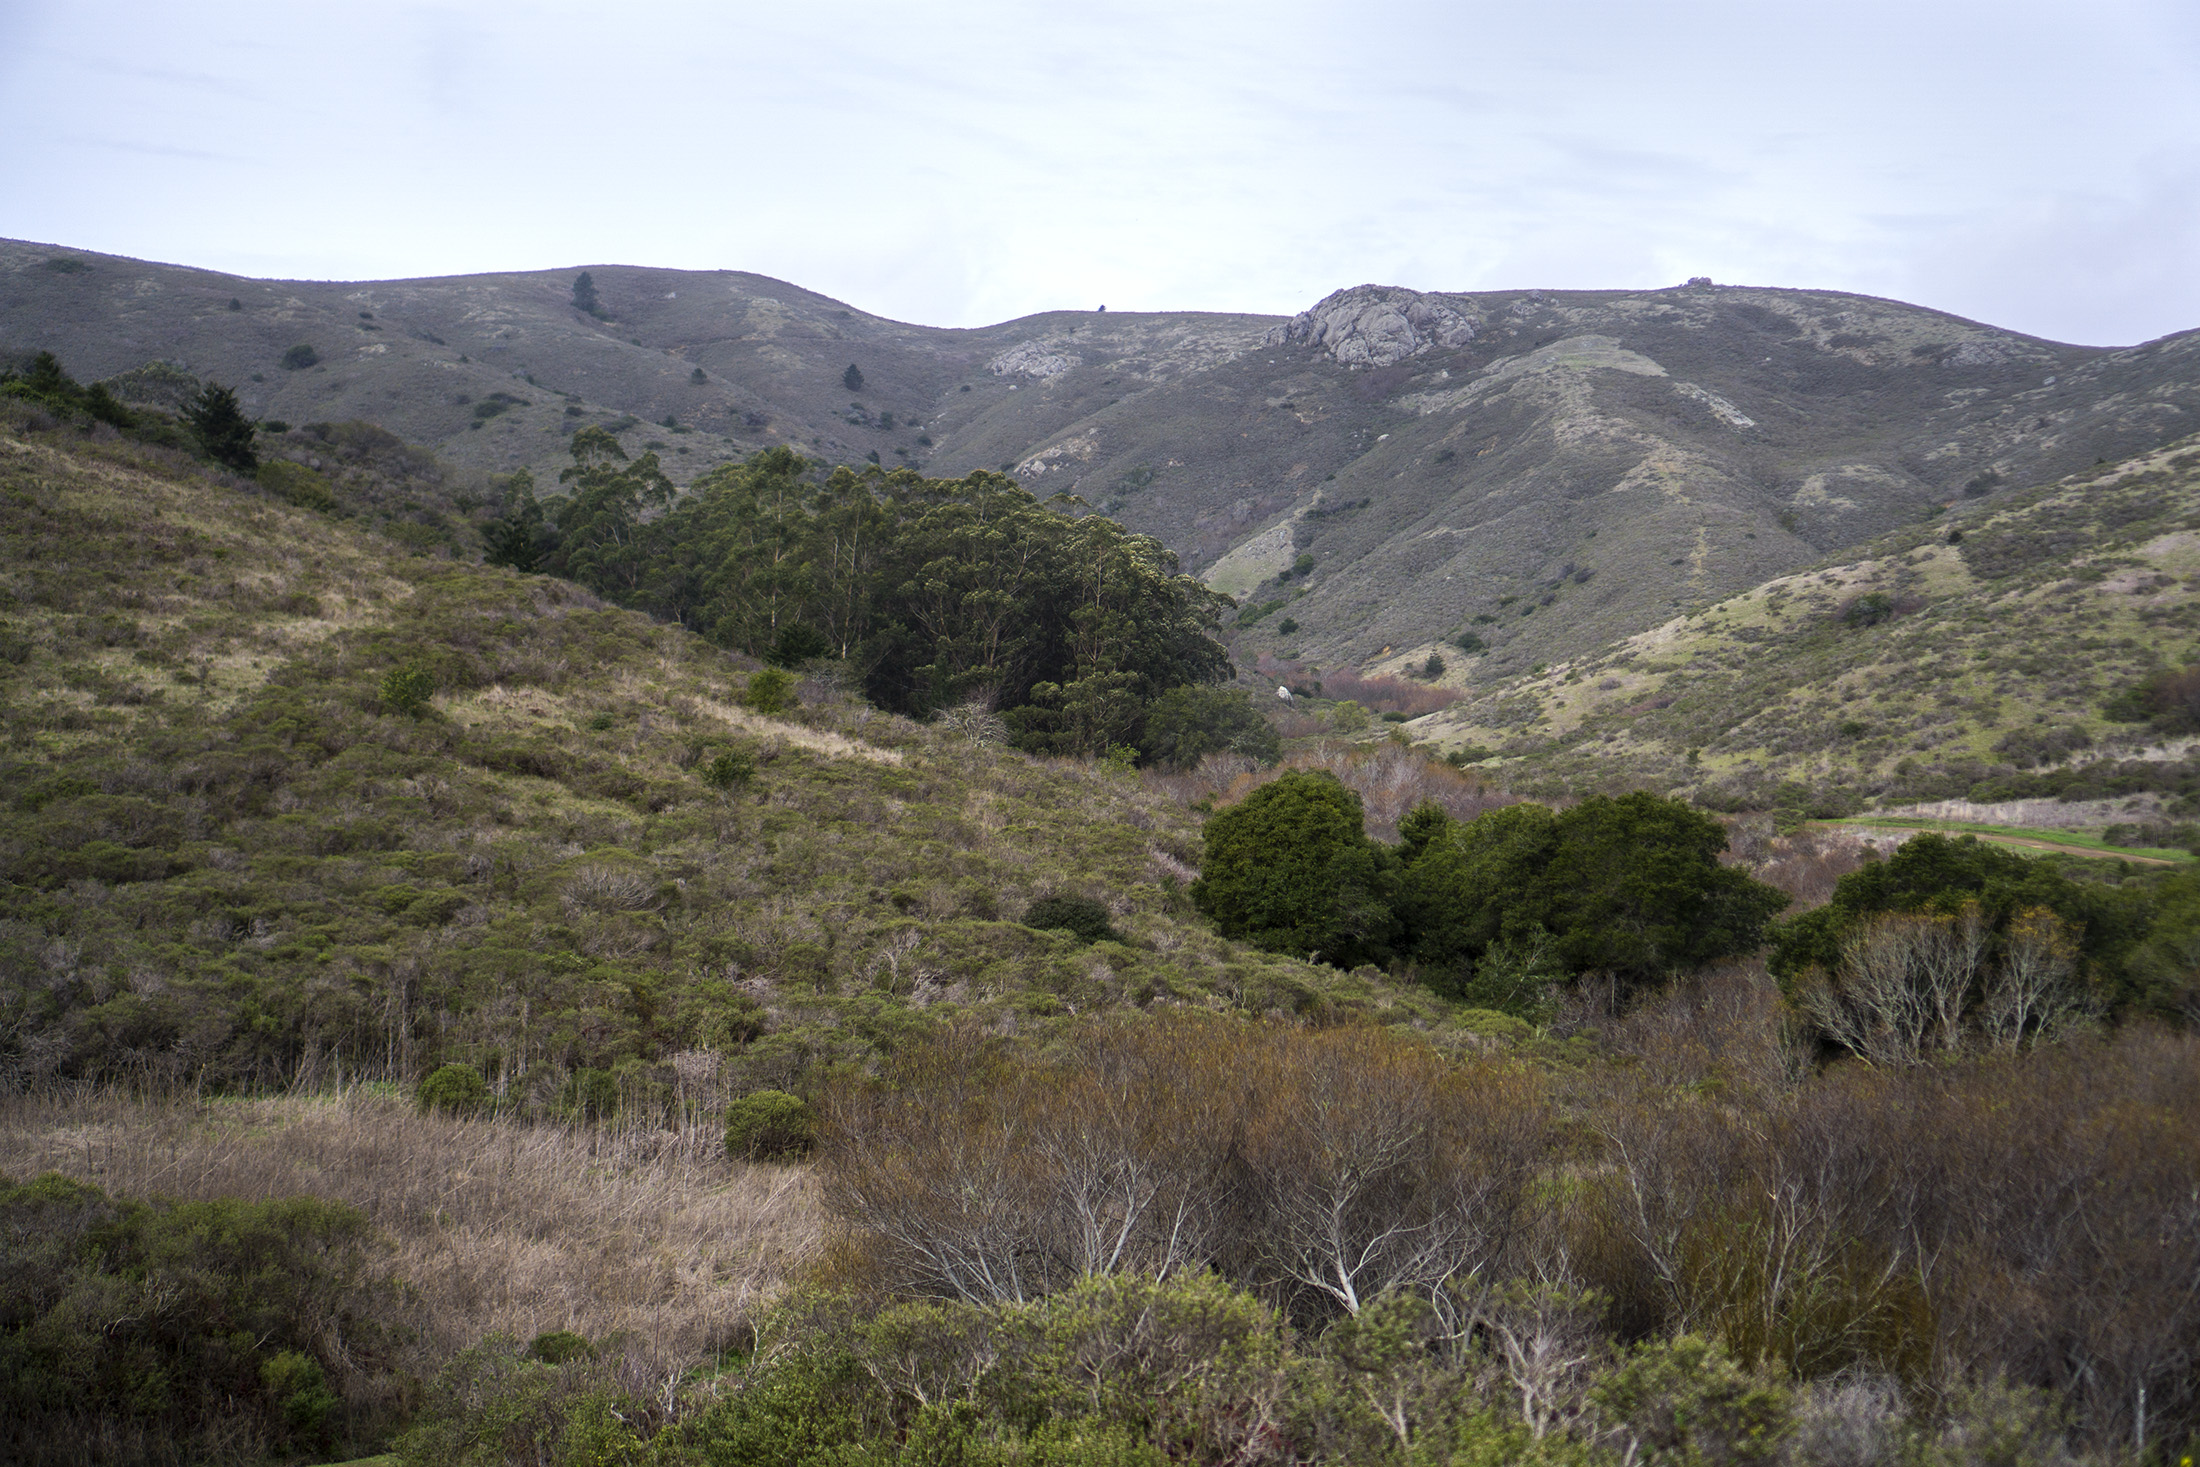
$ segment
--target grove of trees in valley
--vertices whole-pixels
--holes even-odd
[[[1007,476],[979,472],[958,480],[926,479],[910,469],[824,472],[785,447],[712,471],[678,500],[654,453],[630,461],[610,432],[586,428],[575,436],[562,496],[538,503],[529,481],[514,485],[507,513],[488,530],[491,561],[569,577],[612,599],[698,630],[716,643],[789,666],[821,656],[846,663],[875,705],[915,716],[974,699],[1004,712],[1016,744],[1033,752],[1102,754],[1117,746],[1140,747],[1154,700],[1171,690],[1212,685],[1230,676],[1230,660],[1214,634],[1228,601],[1179,571],[1173,553],[1072,502],[1042,503]]]
[[[1391,848],[1368,839],[1360,798],[1327,772],[1292,770],[1207,822],[1201,875],[1191,894],[1228,936],[1344,966],[1405,960],[1441,991],[1501,1011],[1535,1015],[1555,980],[1594,972],[1633,990],[1757,947],[1788,896],[1717,860],[1728,840],[1719,822],[1677,800],[1641,793],[1592,797],[1562,810],[1517,803],[1460,822],[1432,802],[1418,806],[1400,824],[1401,844]]]

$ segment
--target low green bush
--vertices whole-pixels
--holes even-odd
[[[754,779],[756,771],[755,759],[745,751],[736,749],[722,751],[699,767],[699,772],[704,781],[713,788],[722,792],[744,787]]]
[[[417,719],[427,712],[436,689],[436,679],[428,669],[417,661],[411,661],[392,669],[383,676],[378,689],[381,702],[392,711]]]
[[[594,1359],[598,1355],[595,1347],[584,1337],[574,1332],[561,1330],[539,1333],[529,1345],[527,1353],[530,1358],[550,1365],[561,1365],[575,1360]]]
[[[454,1063],[441,1066],[423,1080],[417,1093],[417,1103],[422,1111],[464,1115],[476,1113],[484,1107],[488,1098],[487,1086],[481,1073],[472,1065]]]
[[[331,486],[324,476],[300,464],[284,459],[270,459],[261,463],[255,476],[256,482],[263,488],[294,505],[323,513],[334,512],[338,502]]]
[[[728,1158],[739,1161],[785,1161],[808,1155],[817,1141],[817,1121],[812,1107],[798,1096],[779,1090],[758,1090],[736,1100],[729,1106],[726,1118],[725,1147]]]
[[[1104,940],[1121,941],[1121,935],[1112,927],[1108,907],[1096,899],[1072,894],[1051,894],[1031,903],[1023,919],[1023,925],[1044,930],[1049,929],[1066,930],[1087,944]]]
[[[790,672],[776,667],[767,667],[749,676],[743,692],[743,703],[752,710],[766,715],[787,711],[794,703],[795,678]]]

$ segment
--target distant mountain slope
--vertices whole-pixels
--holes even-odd
[[[1291,653],[1310,664],[1407,666],[1470,631],[1487,653],[1446,652],[1452,681],[1476,686],[1595,648],[1918,519],[1937,505],[2025,486],[2149,449],[2200,428],[2200,332],[2121,351],[2058,345],[1890,301],[1818,291],[1686,286],[1657,291],[1428,294],[1369,285],[1338,292],[1295,319],[1191,313],[1055,312],[970,331],[907,326],[754,274],[591,267],[602,317],[575,307],[575,270],[370,283],[261,282],[32,244],[0,243],[0,353],[52,347],[80,377],[106,376],[161,358],[242,386],[250,409],[293,422],[365,416],[479,473],[527,466],[553,477],[573,426],[622,423],[631,446],[656,442],[676,480],[773,442],[836,462],[869,457],[949,475],[1010,465],[1029,486],[1069,491],[1176,549],[1187,566],[1258,606],[1290,599],[1289,611],[1247,620],[1240,659]],[[320,361],[286,371],[283,354],[303,343]],[[1279,581],[1305,555],[1312,574]]]
[[[1844,558],[1780,577],[1597,651],[1506,682],[1413,726],[1414,733],[1447,745],[1500,748],[1520,762],[1505,765],[1507,782],[1683,788],[1720,805],[1762,807],[1805,796],[1779,791],[1783,783],[1811,791],[1809,801],[1852,806],[1867,798],[2000,800],[2044,796],[2132,799],[2135,815],[2168,799],[2189,818],[2200,777],[2186,740],[2104,716],[2104,705],[2156,671],[2200,660],[2200,437],[1897,531]]]

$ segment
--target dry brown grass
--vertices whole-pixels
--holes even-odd
[[[1517,798],[1486,785],[1475,775],[1431,758],[1423,751],[1388,741],[1371,744],[1332,743],[1295,751],[1277,765],[1261,769],[1248,762],[1211,758],[1190,776],[1177,776],[1173,787],[1156,778],[1153,783],[1174,793],[1203,785],[1217,807],[1238,803],[1254,790],[1294,770],[1328,771],[1361,797],[1368,837],[1382,842],[1396,841],[1398,822],[1418,804],[1432,801],[1457,820],[1472,820],[1487,810],[1519,802]]]
[[[1904,837],[1896,833],[1821,827],[1806,829],[1786,835],[1775,835],[1769,815],[1748,815],[1728,821],[1729,848],[1726,860],[1747,869],[1752,876],[1787,893],[1792,902],[1783,915],[1792,916],[1828,903],[1840,878],[1862,868],[1869,860],[1892,849]]]
[[[400,1100],[365,1087],[341,1093],[243,1101],[139,1101],[111,1091],[0,1097],[0,1172],[19,1179],[53,1170],[97,1184],[114,1195],[260,1199],[310,1193],[362,1209],[391,1243],[380,1266],[418,1291],[426,1330],[440,1351],[462,1348],[493,1332],[527,1339],[547,1330],[570,1330],[596,1340],[626,1331],[645,1338],[660,1360],[695,1360],[743,1336],[750,1316],[816,1247],[821,1225],[813,1181],[805,1168],[729,1164],[714,1130],[539,1125],[421,1115]]]

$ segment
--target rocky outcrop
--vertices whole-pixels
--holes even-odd
[[[2004,352],[1991,345],[1974,340],[1969,340],[1961,343],[1952,351],[1941,358],[1941,366],[1958,368],[1996,366],[2008,360]]]
[[[1065,353],[1052,343],[1033,341],[1023,343],[999,355],[988,364],[988,370],[995,375],[1017,374],[1041,379],[1057,375],[1080,364],[1080,359]]]
[[[1473,341],[1478,329],[1475,320],[1437,299],[1404,288],[1364,285],[1337,291],[1285,325],[1271,330],[1263,340],[1266,346],[1307,345],[1319,348],[1346,367],[1386,367],[1435,348],[1457,348]]]

